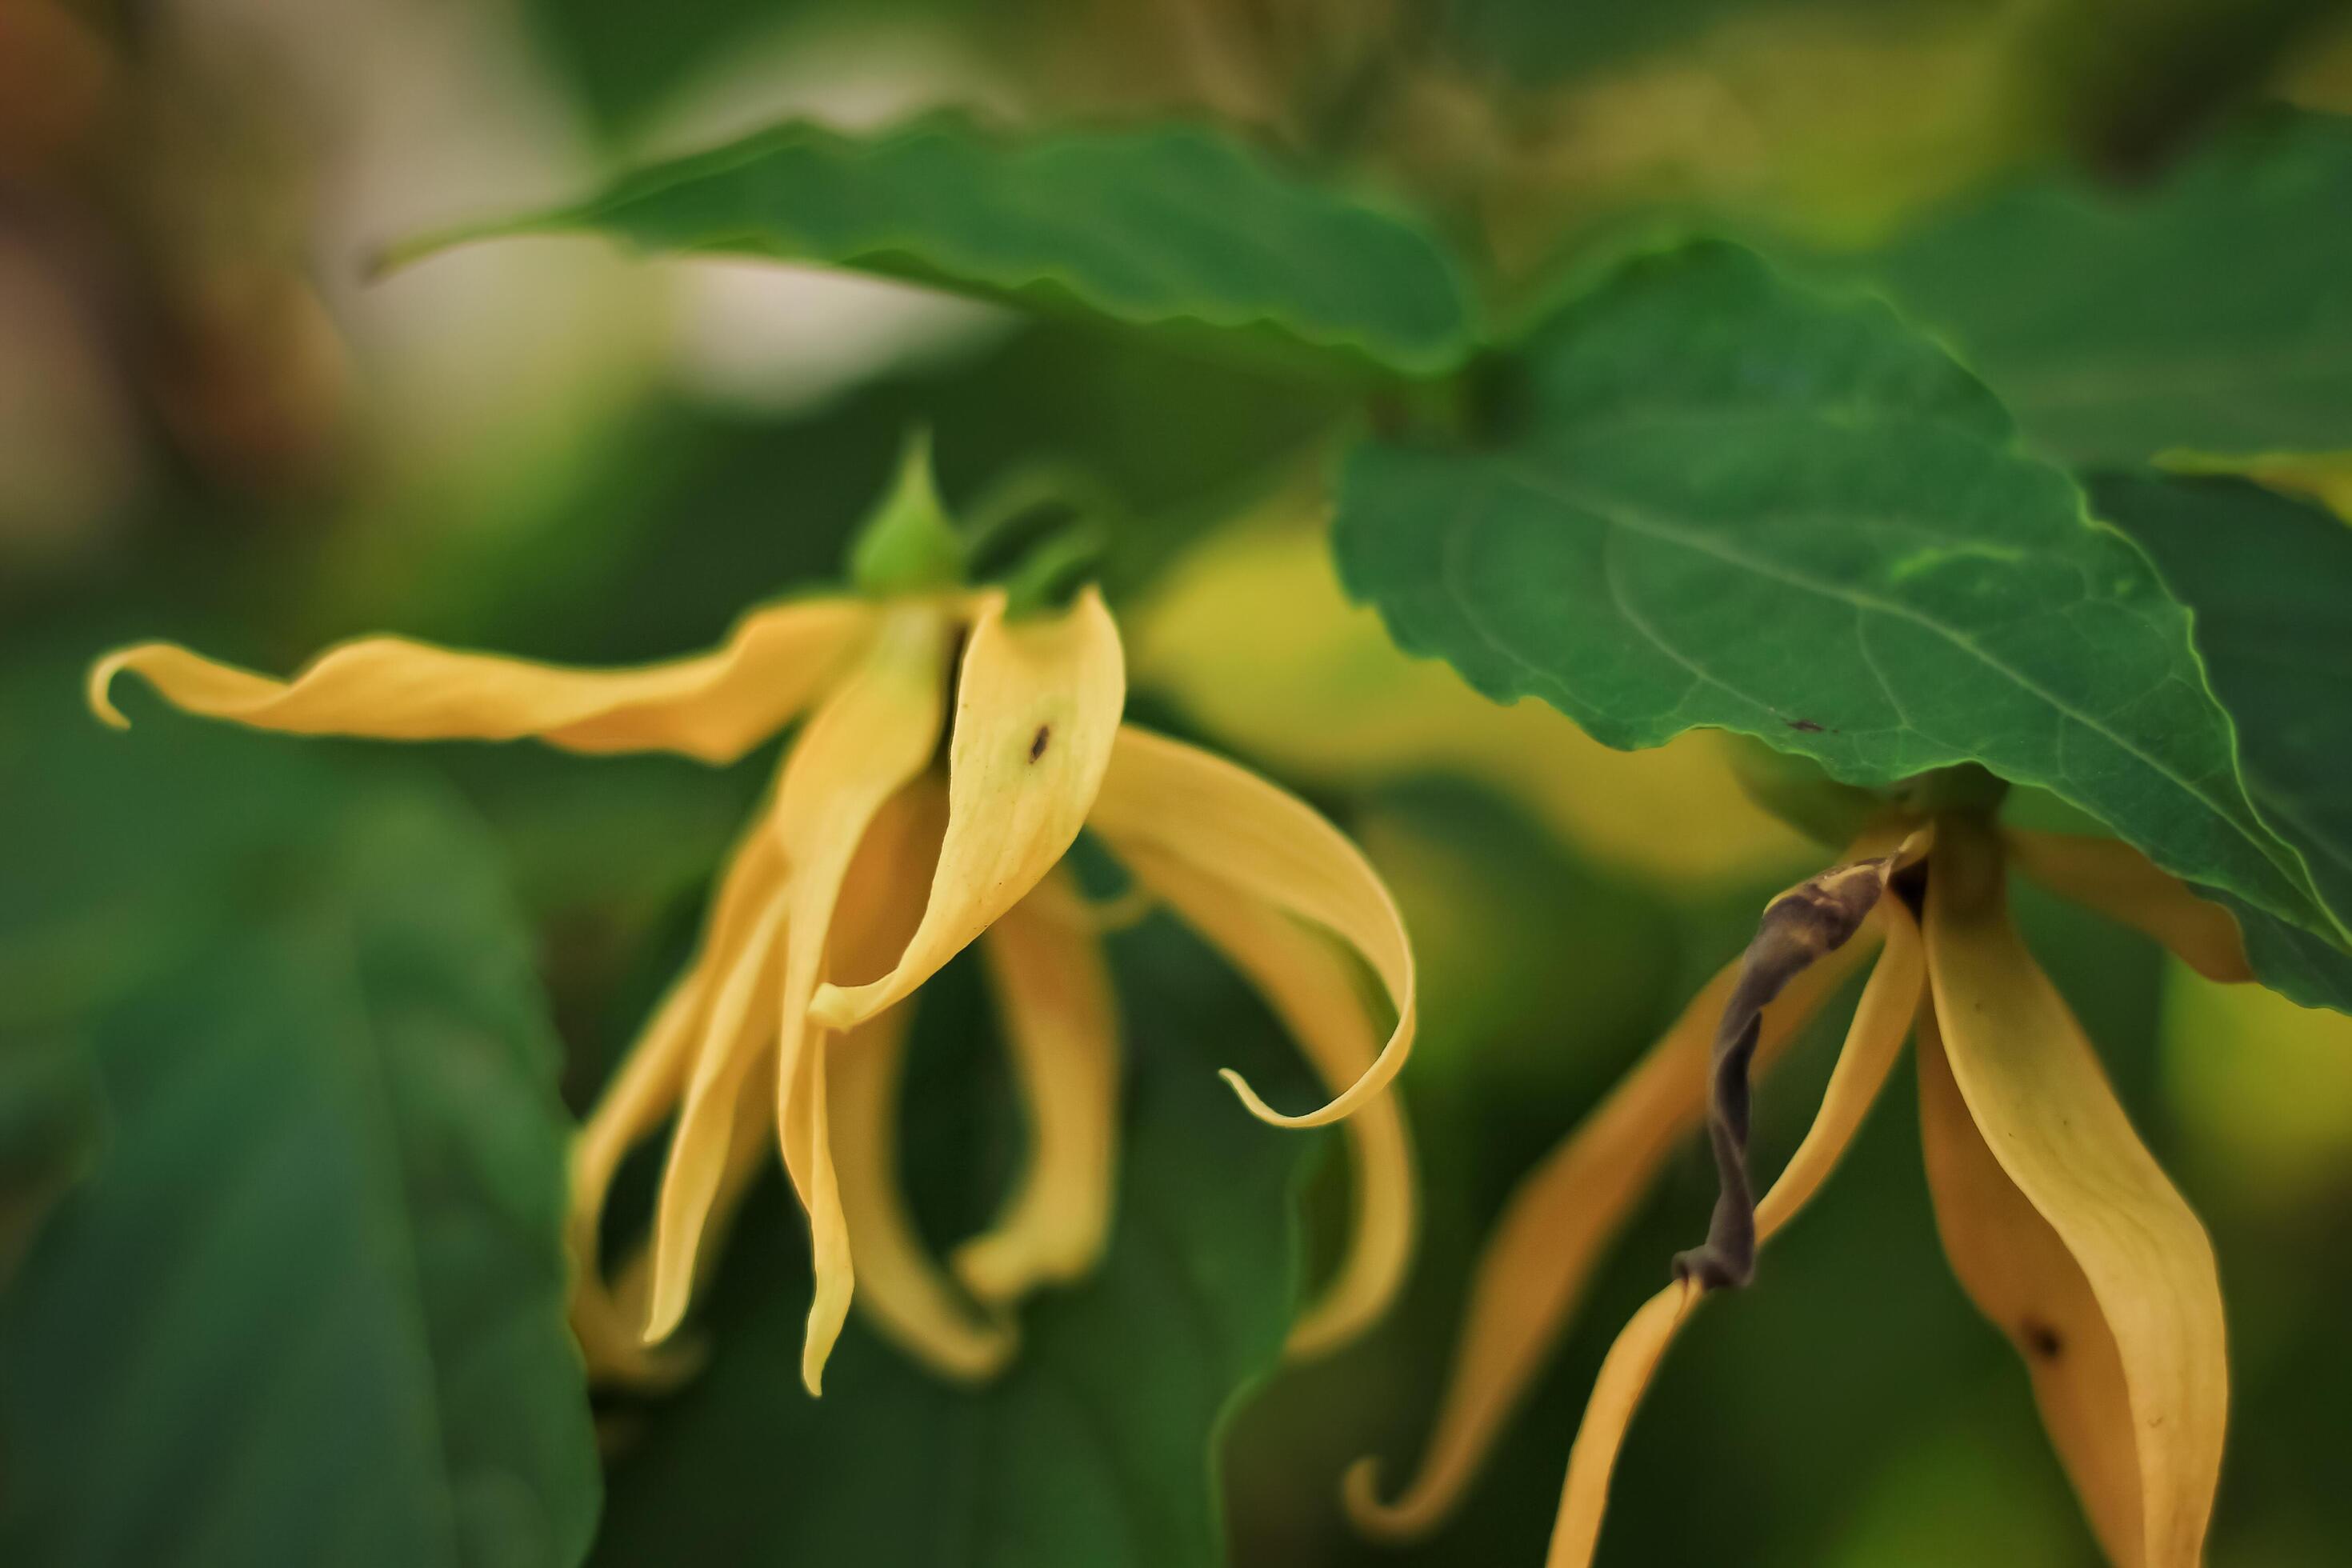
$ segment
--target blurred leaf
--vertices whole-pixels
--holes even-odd
[[[1761,6],[1743,0],[1655,0],[1642,5],[1613,5],[1607,0],[1464,0],[1443,8],[1445,31],[1454,46],[1468,56],[1531,86],[1587,76],[1696,38],[1726,16],[1758,11],[1800,9],[1800,0],[1778,0]]]
[[[600,130],[616,137],[629,133],[703,69],[726,59],[729,50],[761,33],[824,7],[806,0],[671,0],[656,8],[632,4],[627,0],[527,0],[525,10],[534,34],[571,83]]]
[[[1259,358],[1307,351],[1317,357],[1424,375],[1453,368],[1472,348],[1471,302],[1450,258],[1415,222],[1305,182],[1215,130],[1175,124],[1142,131],[1066,132],[1024,138],[986,131],[963,117],[941,113],[872,137],[847,137],[808,123],[785,123],[722,147],[637,170],[580,205],[460,226],[394,247],[401,261],[467,239],[532,233],[601,230],[650,252],[729,253],[845,267],[1040,308],[1163,330],[1194,342],[1253,344]]]
[[[2204,148],[2149,189],[2122,193],[2068,178],[2012,189],[1934,226],[1890,249],[1875,264],[1893,297],[1924,324],[1948,334],[2015,412],[2028,437],[2074,462],[2137,461],[2174,450],[2243,455],[2337,449],[2352,431],[2352,119],[2284,112]]]
[[[1970,1409],[1963,1405],[1958,1411],[1937,1410],[1915,1430],[1893,1434],[1838,1534],[1834,1551],[1820,1558],[1790,1557],[1826,1568],[1878,1568],[1895,1563],[1909,1568],[1969,1568],[1997,1560],[2008,1568],[2068,1568],[2089,1561],[2096,1551],[2079,1520],[2079,1510],[2044,1456],[2012,1439],[2018,1427],[2001,1406]]]
[[[1224,1558],[1211,1447],[1234,1398],[1274,1367],[1297,1304],[1296,1180],[1325,1142],[1252,1122],[1213,1074],[1230,1062],[1299,1084],[1277,1030],[1206,952],[1162,921],[1114,942],[1129,1074],[1118,1205],[1109,1252],[1086,1282],[1026,1306],[1019,1358],[997,1381],[974,1391],[947,1386],[851,1321],[817,1402],[801,1389],[798,1369],[807,1279],[801,1225],[772,1179],[738,1224],[708,1325],[712,1359],[674,1401],[614,1415],[623,1444],[596,1560],[601,1564],[840,1563],[1199,1568]],[[934,1239],[974,1226],[987,1215],[991,1184],[974,1179],[991,1151],[1016,1144],[976,968],[967,956],[922,993],[902,1110],[908,1186]]]
[[[2091,493],[2098,513],[2136,540],[2194,614],[2194,637],[2210,683],[2234,720],[2242,771],[2252,800],[2279,835],[2302,852],[2319,892],[2336,910],[2352,910],[2352,528],[2327,511],[2243,481],[2113,475],[2094,479]],[[2251,952],[2263,980],[2299,1002],[2352,1012],[2352,953],[2283,925],[2262,911],[2240,909]]]
[[[39,1238],[0,1321],[9,1473],[0,1556],[52,1565],[194,1563],[566,1565],[580,1559],[593,1524],[598,1486],[580,1364],[563,1320],[562,1119],[552,1090],[556,1055],[516,921],[463,814],[422,795],[353,806],[330,829],[288,822],[277,881],[247,901],[226,896],[211,934],[98,1016],[87,1042],[111,1112],[105,1155]],[[150,775],[147,792],[167,797],[174,781]]]
[[[62,1040],[11,1041],[0,1053],[0,1289],[5,1289],[52,1206],[92,1167],[103,1131],[102,1094],[83,1055]]]
[[[2169,869],[2326,932],[2332,924],[2295,853],[2262,824],[2237,775],[2228,718],[2204,687],[2183,611],[2137,551],[2088,519],[2067,476],[2018,453],[2000,409],[1978,383],[1875,301],[1828,300],[1779,281],[1749,253],[1703,245],[1643,260],[1544,324],[1524,346],[1528,403],[1503,444],[1464,452],[1368,442],[1351,455],[1343,479],[1335,544],[1349,590],[1377,605],[1407,651],[1444,657],[1497,701],[1538,694],[1615,747],[1654,746],[1692,727],[1727,728],[1816,760],[1842,782],[1884,786],[1928,769],[1977,762],[2010,781],[2042,786],[2097,816]]]
[[[134,730],[125,735],[101,727],[82,703],[86,664],[108,645],[104,634],[89,633],[10,648],[0,700],[0,1040],[54,1038],[75,1031],[108,1002],[182,958],[192,945],[222,930],[223,909],[275,872],[267,847],[314,829],[331,795],[332,774],[310,752],[187,721],[148,722],[162,706],[133,696]]]
[[[2161,1041],[2170,1116],[2182,1126],[2202,1177],[2241,1205],[2291,1217],[2298,1205],[2352,1187],[2352,1018],[2295,1005],[2258,986],[2217,984],[2174,962],[2166,970]]]

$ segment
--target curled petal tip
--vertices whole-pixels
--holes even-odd
[[[836,984],[828,983],[819,985],[812,997],[808,1011],[809,1021],[819,1028],[833,1031],[845,1030],[865,1021],[865,1016],[860,1010],[851,992]]]
[[[987,1306],[1002,1306],[1015,1300],[1022,1292],[1021,1284],[1000,1247],[989,1245],[990,1238],[982,1237],[954,1250],[949,1260],[950,1272],[974,1300]]]
[[[1249,1113],[1260,1121],[1275,1125],[1292,1126],[1299,1124],[1297,1119],[1274,1110],[1256,1092],[1237,1070],[1231,1068],[1220,1068],[1217,1075],[1232,1089]]]
[[[1368,1456],[1354,1461],[1343,1474],[1340,1489],[1342,1507],[1358,1531],[1371,1539],[1400,1544],[1416,1538],[1420,1532],[1415,1520],[1409,1510],[1382,1500],[1379,1495],[1380,1460]]]
[[[125,649],[106,655],[92,665],[86,682],[86,700],[93,714],[108,727],[126,731],[130,726],[128,719],[110,700],[110,688],[113,679],[127,665],[135,650]]]
[[[1328,1125],[1343,1119],[1353,1107],[1342,1107],[1339,1101],[1334,1101],[1316,1110],[1299,1114],[1284,1113],[1275,1110],[1253,1089],[1236,1069],[1220,1068],[1219,1075],[1234,1090],[1246,1110],[1258,1120],[1270,1125],[1292,1129],[1308,1129]]]

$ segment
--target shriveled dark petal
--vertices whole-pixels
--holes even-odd
[[[1795,975],[1852,938],[1875,907],[1903,855],[1900,851],[1836,865],[1773,900],[1762,914],[1717,1035],[1710,1068],[1708,1131],[1719,1178],[1719,1193],[1706,1243],[1674,1258],[1675,1275],[1707,1289],[1744,1287],[1754,1278],[1757,1248],[1755,1201],[1747,1163],[1751,1105],[1750,1068],[1758,1042],[1762,1011]]]

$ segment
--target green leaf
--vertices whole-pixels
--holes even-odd
[[[2110,475],[2095,479],[2091,492],[2098,513],[2137,542],[2194,614],[2195,639],[2213,688],[2234,719],[2247,787],[2268,822],[2304,854],[2319,893],[2337,911],[2352,910],[2352,528],[2328,511],[2242,481]],[[2264,981],[2299,1002],[2352,1012],[2352,953],[2242,908],[2250,947]]]
[[[92,1071],[80,1052],[62,1038],[13,1039],[0,1053],[0,1289],[5,1289],[52,1208],[92,1167],[103,1135],[102,1096]]]
[[[729,253],[851,268],[1055,311],[1068,311],[1202,339],[1238,340],[1422,375],[1454,367],[1472,348],[1471,304],[1448,255],[1413,221],[1307,183],[1214,130],[1188,126],[1015,137],[985,132],[961,117],[940,114],[873,137],[847,136],[807,123],[787,123],[705,153],[641,168],[581,204],[424,236],[387,253],[393,266],[463,240],[509,235],[588,230],[608,233],[648,252]]]
[[[2088,518],[2066,475],[2016,451],[2000,410],[1982,387],[1878,301],[1825,298],[1781,282],[1748,252],[1710,244],[1641,260],[1546,323],[1522,346],[1528,388],[1519,425],[1496,445],[1441,451],[1370,441],[1348,458],[1335,531],[1341,574],[1353,593],[1378,606],[1405,649],[1446,658],[1490,698],[1543,697],[1614,747],[1653,746],[1695,726],[1727,728],[1816,760],[1840,781],[1881,787],[1927,770],[1976,762],[2011,782],[2043,786],[2105,822],[2170,870],[2323,931],[2331,929],[2297,856],[2262,823],[2238,778],[2228,718],[2207,689],[2189,639],[2189,617],[2129,542]]]
[[[1948,335],[2010,405],[2031,439],[2077,463],[2138,462],[2169,452],[2235,455],[2333,451],[2352,442],[2352,118],[2295,113],[2263,121],[2201,151],[2151,188],[2119,193],[2069,177],[2010,190],[1896,245],[1874,264],[1891,294],[1919,322]]]
[[[278,862],[216,888],[214,928],[97,1016],[85,1042],[108,1102],[103,1152],[37,1240],[0,1320],[0,1373],[10,1475],[0,1513],[0,1558],[61,1568],[168,1563],[565,1566],[582,1558],[593,1529],[600,1484],[578,1356],[564,1321],[565,1262],[560,1241],[565,1122],[553,1089],[556,1055],[522,933],[488,863],[486,841],[461,812],[425,794],[349,808],[331,829],[288,822]]]
[[[1272,1369],[1297,1305],[1295,1192],[1302,1166],[1331,1145],[1249,1121],[1213,1074],[1218,1065],[1297,1073],[1271,1023],[1206,952],[1161,920],[1113,943],[1126,1038],[1125,1119],[1115,1228],[1107,1258],[1085,1282],[1025,1304],[1020,1356],[997,1381],[973,1391],[945,1385],[868,1332],[856,1314],[828,1368],[822,1400],[808,1398],[797,1373],[808,1285],[803,1223],[772,1177],[738,1222],[705,1328],[713,1355],[696,1381],[671,1401],[615,1415],[623,1439],[595,1562],[601,1565],[914,1563],[983,1568],[1199,1568],[1224,1561],[1212,1446],[1236,1395]],[[900,1113],[909,1192],[934,1240],[967,1232],[987,1215],[1006,1154],[1020,1148],[977,965],[968,954],[922,991]]]

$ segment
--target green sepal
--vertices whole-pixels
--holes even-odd
[[[929,429],[918,429],[907,437],[893,487],[853,536],[846,564],[853,587],[872,597],[899,596],[951,588],[963,580],[964,547],[938,494],[931,460],[931,443]]]

